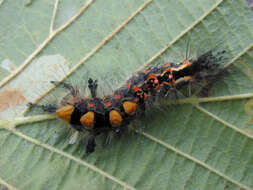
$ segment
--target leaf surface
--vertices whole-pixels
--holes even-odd
[[[0,120],[0,188],[17,189],[149,189],[185,189],[194,190],[253,189],[253,64],[253,24],[252,13],[243,0],[236,1],[220,0],[183,1],[162,0],[158,1],[110,0],[78,1],[57,0],[16,1],[1,0],[0,5]],[[135,134],[128,134],[119,139],[114,139],[106,149],[99,143],[96,152],[87,157],[85,153],[85,147],[83,141],[70,146],[66,134],[66,124],[50,115],[26,110],[26,102],[39,100],[43,102],[56,100],[63,89],[50,85],[49,80],[67,80],[77,84],[84,90],[88,76],[99,80],[99,95],[107,94],[120,86],[135,72],[147,66],[165,62],[177,58],[184,58],[187,41],[189,37],[195,46],[202,46],[201,41],[211,38],[210,43],[221,41],[231,53],[227,64],[233,64],[234,71],[224,80],[217,83],[211,91],[211,96],[201,99],[183,99],[178,102],[169,101],[161,106],[162,110],[153,109],[142,123],[146,130]]]

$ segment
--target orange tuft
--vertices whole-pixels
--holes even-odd
[[[130,115],[134,114],[137,108],[137,104],[133,102],[127,101],[126,100],[123,104],[123,106],[125,113],[126,113]]]
[[[150,74],[148,77],[148,79],[157,79],[157,76],[154,74]]]
[[[121,124],[123,120],[122,117],[119,112],[115,110],[111,110],[109,114],[109,119],[112,126],[113,127],[119,127]]]
[[[134,86],[133,88],[134,92],[141,91],[143,90],[139,87],[138,86]]]
[[[166,68],[168,69],[164,70],[162,74],[160,75],[163,76],[167,73],[169,72],[171,75],[172,71],[172,68]]]
[[[185,59],[182,63],[182,65],[177,69],[180,70],[192,65],[192,61],[191,63],[190,61],[186,59],[186,61]]]
[[[58,116],[59,117],[62,119],[66,120],[64,121],[70,122],[71,117],[71,113],[72,114],[74,110],[74,106],[72,105],[68,105],[64,106],[56,110],[56,113]]]
[[[186,76],[183,78],[187,81],[191,80],[193,77],[194,76]]]
[[[120,94],[116,94],[115,96],[116,100],[120,100],[121,96]]]
[[[88,112],[81,117],[80,121],[84,126],[85,128],[89,130],[93,129],[94,125],[94,123],[95,115],[93,111],[90,111]]]
[[[155,85],[155,90],[159,90],[160,89],[160,85],[156,75],[154,74],[150,74],[148,78],[148,80],[153,79],[154,80],[153,84]]]

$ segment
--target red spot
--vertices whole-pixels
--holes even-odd
[[[116,94],[115,96],[116,100],[120,100],[121,96],[120,94]]]
[[[95,106],[95,103],[89,103],[88,106],[88,108],[91,108]]]
[[[165,64],[161,67],[165,68],[169,66],[169,63]]]
[[[75,99],[75,103],[80,103],[81,101],[81,99],[77,99],[76,101]]]
[[[159,90],[160,89],[160,85],[158,80],[154,80],[156,81],[154,82],[156,85],[156,86],[155,90]]]
[[[112,102],[109,101],[105,103],[105,106],[108,107],[112,105]]]
[[[143,90],[139,87],[138,86],[134,86],[133,88],[134,92],[141,91]]]
[[[160,89],[160,85],[157,85],[155,89],[155,90],[159,90]]]
[[[131,83],[129,82],[127,85],[128,90],[131,86]]]
[[[144,95],[144,100],[148,100],[148,96],[145,92]]]
[[[157,76],[154,74],[150,74],[148,78],[149,79],[157,79]]]

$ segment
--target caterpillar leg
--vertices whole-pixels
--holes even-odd
[[[87,131],[89,136],[88,137],[86,148],[86,154],[89,154],[94,152],[95,151],[96,143],[96,136],[100,135],[101,133],[108,134],[110,133],[110,131],[108,127],[103,127],[98,129],[94,129],[91,131]]]
[[[163,97],[167,97],[171,94],[169,93],[173,93],[177,100],[178,98],[177,91],[178,91],[176,87],[174,86],[164,85],[161,89],[159,95],[159,96]]]
[[[86,154],[89,154],[94,152],[95,150],[96,144],[95,137],[96,136],[92,135],[88,137],[88,142],[86,146]]]
[[[166,98],[173,100],[178,100],[184,98],[186,98],[184,94],[180,92],[180,88],[182,87],[179,86],[180,84],[176,86],[164,86],[161,90],[160,94],[159,95],[162,99],[163,97]]]
[[[47,104],[49,105],[42,105],[34,104],[30,102],[29,101],[28,105],[30,108],[35,107],[39,108],[46,112],[51,113],[52,113],[56,112],[57,108],[55,105]]]
[[[88,84],[88,85],[92,98],[96,98],[97,83],[97,80],[92,81],[94,80],[90,78],[89,77]]]

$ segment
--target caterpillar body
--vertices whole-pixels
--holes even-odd
[[[88,86],[91,96],[92,97],[85,97],[80,94],[78,90],[71,85],[63,82],[61,83],[62,87],[68,90],[71,96],[71,97],[64,101],[60,106],[48,104],[46,105],[41,105],[29,103],[29,107],[40,107],[43,111],[51,113],[56,113],[58,117],[68,122],[73,129],[80,132],[88,133],[88,142],[86,146],[86,153],[88,154],[95,151],[96,143],[96,137],[102,133],[107,133],[112,131],[118,134],[122,133],[130,123],[139,118],[144,116],[146,108],[150,106],[159,99],[166,98],[169,93],[175,93],[188,84],[194,82],[199,82],[206,80],[210,77],[214,78],[224,70],[219,63],[226,61],[225,55],[226,51],[224,50],[216,52],[214,50],[210,50],[195,59],[186,59],[179,64],[171,63],[167,63],[161,66],[156,66],[148,68],[133,75],[121,88],[117,89],[110,95],[105,96],[102,98],[97,97],[96,91],[98,87],[97,80],[89,79],[88,82]],[[58,82],[52,81],[53,84]]]

